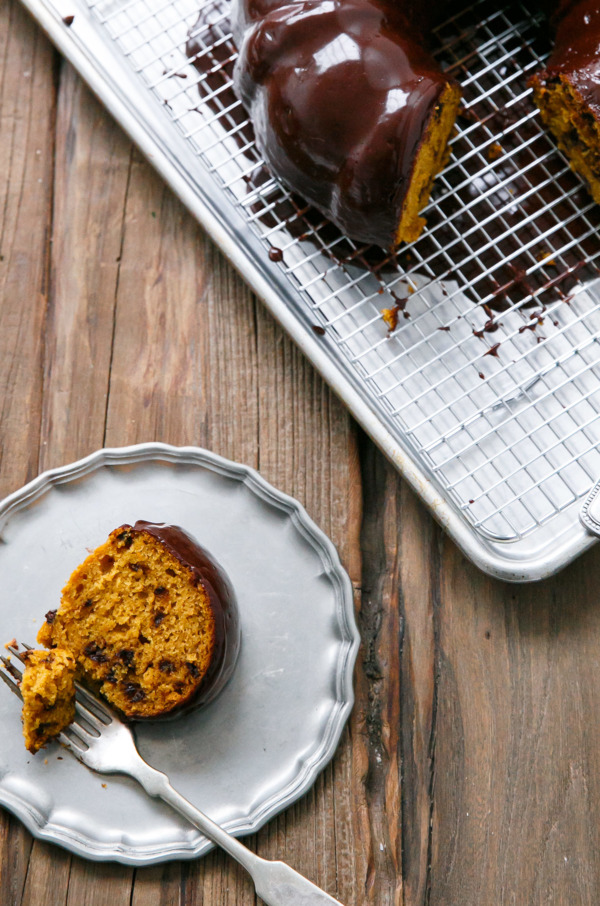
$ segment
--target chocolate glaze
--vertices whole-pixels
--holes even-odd
[[[387,248],[391,247],[418,147],[447,80],[425,48],[428,31],[453,6],[449,0],[416,3],[412,0],[233,0],[232,14],[234,37],[240,53],[234,72],[234,85],[254,124],[257,144],[271,171],[337,224],[347,236]],[[542,79],[566,74],[588,104],[592,113],[600,118],[600,3],[596,0],[537,0],[551,19],[556,45],[546,69],[538,76]]]
[[[124,525],[116,531],[130,530],[134,533],[146,532],[158,540],[191,573],[207,594],[215,623],[215,642],[210,665],[200,684],[189,699],[178,708],[166,714],[166,718],[181,714],[204,705],[213,700],[227,683],[234,669],[239,652],[241,637],[238,609],[234,593],[228,578],[209,553],[179,527],[167,524],[158,524],[138,520],[133,527]]]
[[[403,5],[385,0],[234,0],[232,14],[234,37],[240,53],[234,71],[234,88],[251,115],[259,148],[272,172],[336,223],[350,237],[389,248],[393,246],[402,207],[414,165],[415,156],[440,97],[449,81],[425,48],[423,32],[441,3]]]
[[[563,76],[577,90],[595,118],[600,118],[600,55],[598,49],[600,45],[600,3],[596,0],[558,0],[558,3],[548,0],[544,4],[551,17],[551,21],[555,31],[555,41],[552,53],[544,70],[535,77],[542,83]]]

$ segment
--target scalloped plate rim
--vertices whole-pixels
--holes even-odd
[[[355,621],[352,584],[333,543],[316,524],[299,501],[276,488],[253,467],[230,460],[204,448],[189,445],[177,446],[155,441],[126,446],[101,448],[72,463],[46,470],[0,501],[0,537],[11,516],[25,509],[55,486],[85,477],[98,469],[115,465],[133,465],[154,460],[195,465],[235,478],[264,500],[287,511],[297,530],[310,540],[315,550],[326,555],[328,576],[333,584],[338,604],[337,613],[344,638],[337,661],[336,692],[338,696],[325,727],[319,746],[290,783],[281,791],[262,802],[245,818],[222,824],[230,833],[239,836],[257,831],[273,817],[306,794],[334,754],[354,703],[353,672],[361,638]],[[188,846],[179,843],[141,847],[94,841],[74,829],[67,829],[52,821],[52,812],[47,816],[13,792],[0,788],[0,804],[13,813],[36,838],[60,845],[75,854],[94,861],[112,861],[133,866],[151,865],[173,860],[198,858],[214,847],[203,835]]]

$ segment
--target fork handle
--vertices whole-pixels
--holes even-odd
[[[161,799],[204,833],[209,839],[227,852],[245,867],[251,875],[256,860],[263,861],[196,807],[188,800],[174,789],[166,775],[144,762],[144,770],[136,770],[136,778],[151,796]]]
[[[257,894],[270,906],[342,906],[339,902],[290,867],[285,863],[266,860],[253,853],[196,807],[172,787],[166,775],[143,762],[143,769],[137,768],[134,776],[151,796],[161,799],[203,832],[212,841],[224,850],[244,867],[253,879]]]

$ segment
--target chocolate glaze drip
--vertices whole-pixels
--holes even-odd
[[[200,684],[188,701],[164,717],[168,718],[202,706],[213,700],[227,683],[233,671],[239,652],[241,637],[238,610],[234,593],[228,578],[207,551],[179,527],[167,524],[155,524],[138,519],[133,528],[124,525],[118,530],[130,529],[133,533],[146,532],[158,540],[191,573],[207,594],[215,623],[215,642],[210,665]]]
[[[235,0],[232,11],[233,29],[239,55],[234,72],[234,87],[254,122],[257,144],[271,171],[354,238],[388,248],[392,247],[418,149],[448,79],[426,50],[423,33],[438,4],[422,4],[418,12],[412,3],[393,3],[388,0]]]

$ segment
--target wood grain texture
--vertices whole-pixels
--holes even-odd
[[[600,880],[598,856],[598,714],[600,699],[594,678],[598,669],[600,618],[595,592],[600,576],[597,549],[553,579],[522,590],[492,581],[476,571],[444,543],[439,619],[439,678],[434,791],[434,834],[432,903],[452,902],[460,893],[462,903],[473,904],[485,897],[504,903],[596,903]]]
[[[73,856],[68,882],[66,906],[130,906],[134,873],[132,869],[112,863],[100,863],[85,861]],[[62,891],[47,891],[46,897],[50,896],[63,895]],[[48,903],[54,902],[49,898]]]
[[[54,133],[53,111],[55,107],[54,56],[47,42],[15,2],[5,2],[0,7],[0,467],[0,495],[4,496],[34,476],[37,470],[43,384],[42,375],[43,328],[46,315],[48,271],[48,242],[51,220],[51,198]],[[31,836],[4,811],[0,816],[0,902],[9,906],[21,904],[32,848]]]
[[[366,735],[362,834],[371,837],[369,875],[375,900],[414,904],[589,904],[597,902],[600,879],[598,853],[599,769],[597,716],[600,704],[595,677],[598,666],[600,618],[594,589],[599,582],[600,555],[595,549],[553,579],[531,586],[512,586],[484,576],[458,552],[366,439],[361,445],[365,504],[362,545],[364,561],[361,621],[365,653],[357,673]],[[400,714],[394,711],[395,696],[400,697]],[[393,826],[402,832],[394,841]]]
[[[51,206],[55,105],[54,56],[47,42],[15,2],[5,2],[0,9],[0,295],[0,419],[2,426],[2,443],[0,449],[0,493],[6,493],[36,474],[42,391],[41,359],[47,299],[49,234],[51,227]]]
[[[71,858],[70,854],[53,845],[38,841],[34,841],[30,854],[22,900],[17,900],[24,906],[37,906],[37,904],[45,904],[50,902],[50,896],[54,896],[53,906],[66,906],[68,892],[69,876],[71,868]]]
[[[44,358],[44,392],[40,470],[74,460],[103,445],[112,349],[114,316],[119,279],[124,212],[130,169],[131,147],[68,64],[62,61],[59,66],[55,164],[53,177],[53,215],[48,317],[45,329]]]

